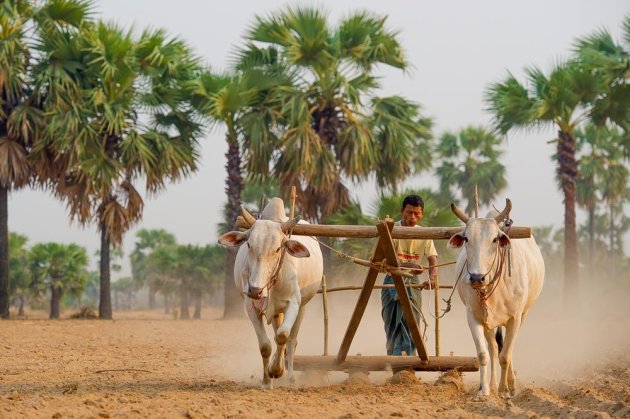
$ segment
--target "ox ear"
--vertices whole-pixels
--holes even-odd
[[[302,258],[309,257],[310,253],[308,249],[301,243],[295,240],[286,240],[284,245],[290,255],[297,258]]]
[[[467,238],[462,234],[464,233],[457,233],[452,236],[449,240],[447,247],[450,248],[461,248],[463,245],[467,240]]]
[[[511,243],[509,238],[507,234],[501,233],[498,238],[499,246],[499,247],[508,249],[511,247]]]
[[[218,243],[224,246],[229,247],[235,247],[239,246],[245,242],[248,238],[246,233],[236,231],[232,231],[221,235],[218,239]]]

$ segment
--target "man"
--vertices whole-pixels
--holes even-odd
[[[395,289],[383,289],[381,293],[382,305],[382,313],[387,341],[387,355],[401,355],[403,351],[408,355],[415,354],[416,349],[411,337],[408,324],[404,317],[401,305]],[[423,282],[422,289],[432,289],[437,273],[437,253],[432,240],[414,239],[395,239],[394,244],[398,258],[399,266],[414,269],[410,271],[416,275],[410,280],[410,284],[420,284],[419,276],[424,271],[421,265],[424,258],[428,259],[429,267],[429,280]],[[404,198],[400,212],[403,219],[395,224],[414,228],[424,215],[424,203],[421,197],[417,195],[410,195]],[[420,289],[406,288],[410,294],[415,319],[419,321],[419,309],[421,304]],[[390,275],[386,275],[383,284],[393,284],[393,279]]]

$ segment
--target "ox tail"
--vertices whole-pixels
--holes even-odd
[[[495,339],[497,343],[498,347],[498,351],[500,355],[501,352],[503,347],[503,334],[502,327],[497,327],[495,334]]]

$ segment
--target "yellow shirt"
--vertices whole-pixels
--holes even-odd
[[[422,260],[426,257],[438,255],[434,245],[433,240],[425,239],[397,239],[393,240],[399,263],[408,262],[422,264]],[[401,225],[400,221],[395,224],[399,226]]]

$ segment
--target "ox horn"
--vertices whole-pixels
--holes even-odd
[[[507,218],[512,208],[512,204],[510,199],[506,197],[506,205],[502,212],[500,213],[496,216],[493,218],[498,222],[499,222]]]
[[[453,203],[451,203],[451,209],[454,214],[462,221],[466,224],[468,222],[469,218],[462,210]]]
[[[292,229],[299,222],[300,218],[300,216],[296,216],[295,218],[291,219],[288,220],[283,223],[282,224],[281,228],[284,233],[286,233]]]
[[[249,223],[249,227],[253,226],[256,221],[255,217],[250,213],[247,211],[243,205],[241,205],[241,210],[243,218],[248,225]]]

